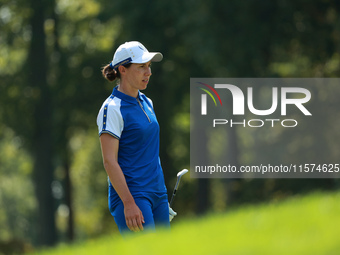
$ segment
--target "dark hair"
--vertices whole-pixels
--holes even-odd
[[[112,68],[111,68],[110,64],[109,64],[102,68],[102,73],[103,77],[109,81],[113,81],[120,78],[120,74],[118,69],[116,70],[115,70]],[[131,66],[131,63],[127,63],[129,64],[123,65],[123,66],[127,68]]]

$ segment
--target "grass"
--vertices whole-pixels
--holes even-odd
[[[334,193],[316,193],[301,197],[294,197],[282,202],[245,207],[223,214],[212,214],[203,218],[185,219],[176,218],[171,231],[162,231],[140,235],[130,236],[124,240],[120,237],[107,236],[99,239],[88,241],[67,246],[63,245],[56,248],[34,253],[41,255],[110,254],[156,255],[171,254],[202,254],[206,255],[239,254],[300,254],[339,254],[340,248],[340,192]]]

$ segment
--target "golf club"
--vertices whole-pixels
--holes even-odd
[[[188,172],[188,169],[183,169],[182,171],[178,172],[177,176],[177,180],[172,196],[170,202],[170,208],[172,205],[173,201],[176,194],[179,183],[182,176]]]

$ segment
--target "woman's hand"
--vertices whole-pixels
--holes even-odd
[[[119,140],[108,134],[105,133],[100,136],[104,165],[105,168],[112,184],[122,201],[124,205],[124,213],[127,227],[132,231],[136,232],[144,230],[143,229],[144,218],[142,212],[136,204],[131,194],[127,185],[125,177],[118,163],[118,159]]]
[[[131,231],[138,232],[143,230],[144,217],[141,211],[134,201],[129,203],[124,204],[124,211],[126,223],[127,226]]]

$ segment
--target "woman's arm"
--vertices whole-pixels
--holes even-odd
[[[101,146],[104,166],[106,171],[113,186],[116,191],[121,199],[124,205],[124,211],[126,223],[129,229],[133,231],[138,231],[143,230],[143,226],[144,220],[142,212],[136,204],[132,195],[127,185],[125,177],[118,163],[118,156],[119,140],[108,134],[104,133],[100,137]]]

